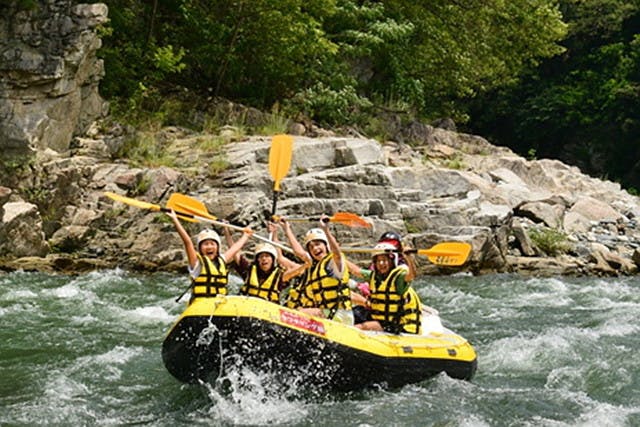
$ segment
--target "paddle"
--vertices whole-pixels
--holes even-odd
[[[271,213],[272,218],[276,214],[276,210],[278,195],[280,191],[280,182],[287,174],[290,167],[292,155],[293,138],[289,135],[284,135],[282,134],[273,136],[269,154],[269,171],[274,181],[273,196],[273,201]]]
[[[170,212],[172,208],[165,208],[158,205],[124,196],[111,192],[104,192],[105,195],[113,200],[127,204],[139,208],[159,212]],[[190,222],[197,222],[193,215],[186,213],[179,213],[178,216],[182,219],[186,220]]]
[[[167,207],[177,212],[184,212],[192,215],[196,215],[213,220],[217,220],[217,218],[209,213],[204,203],[196,199],[180,193],[173,193],[170,197],[167,203]]]
[[[243,227],[238,226],[221,221],[218,221],[216,217],[208,213],[205,205],[199,201],[183,194],[175,193],[170,198],[167,204],[167,207],[182,215],[185,215],[201,222],[205,222],[239,231],[244,231]],[[290,253],[294,253],[293,249],[274,241],[256,234],[255,233],[251,236],[257,239],[268,243]]]
[[[339,223],[345,225],[349,227],[362,227],[367,228],[371,227],[371,224],[361,217],[356,214],[348,212],[338,212],[331,216],[326,219],[327,222],[332,222]],[[287,221],[292,222],[316,222],[321,219],[317,217],[315,218],[286,218]]]
[[[468,258],[472,247],[469,243],[461,242],[441,242],[428,249],[409,249],[404,251],[404,253],[416,253],[419,255],[427,257],[431,263],[438,265],[453,266],[459,266],[465,263]],[[388,252],[401,252],[397,250],[383,250],[371,248],[348,248],[344,247],[340,249],[346,253],[368,253],[377,254]]]

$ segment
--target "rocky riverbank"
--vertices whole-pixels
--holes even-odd
[[[372,245],[384,230],[398,230],[414,248],[428,248],[441,241],[467,241],[474,247],[470,259],[463,267],[451,268],[438,267],[419,259],[420,270],[426,274],[510,272],[541,275],[616,275],[637,273],[640,204],[637,198],[620,189],[618,184],[588,177],[575,168],[553,160],[526,160],[501,147],[495,147],[480,137],[422,125],[421,144],[383,143],[359,137],[336,136],[326,132],[315,137],[295,136],[292,162],[288,175],[282,181],[277,214],[307,217],[340,211],[353,212],[367,219],[373,228],[350,228],[336,223],[334,231],[343,246]],[[0,268],[73,272],[116,267],[145,271],[183,271],[185,263],[181,242],[165,215],[120,204],[104,196],[106,190],[163,206],[175,192],[189,195],[205,203],[210,213],[234,224],[251,226],[258,234],[266,235],[263,223],[271,210],[273,182],[267,166],[271,137],[226,138],[228,142],[214,157],[202,141],[225,136],[203,135],[176,128],[163,129],[156,137],[162,138],[175,162],[173,167],[140,168],[111,158],[122,139],[116,131],[103,136],[95,127],[86,137],[76,138],[66,153],[42,152],[26,171],[18,171],[0,190]],[[221,172],[211,170],[214,163],[226,165]],[[296,224],[299,235],[311,225]],[[203,224],[188,224],[195,233]]]
[[[163,206],[174,192],[184,193],[203,201],[213,215],[265,234],[263,222],[271,210],[273,183],[267,165],[271,137],[245,137],[240,130],[224,126],[215,136],[171,127],[146,136],[162,145],[162,167],[140,167],[128,160],[115,160],[132,132],[102,122],[109,110],[97,92],[104,70],[97,53],[101,45],[98,29],[109,19],[105,4],[78,4],[69,0],[52,0],[27,9],[19,2],[0,3],[0,51],[4,52],[0,92],[0,270],[37,270],[74,272],[117,267],[146,271],[184,270],[185,260],[180,240],[165,216],[113,202],[103,194],[106,190]],[[588,177],[576,169],[552,160],[526,160],[503,148],[495,147],[480,137],[415,122],[399,127],[405,120],[393,120],[392,141],[382,143],[355,135],[341,136],[300,123],[290,123],[289,133],[295,135],[292,166],[283,183],[277,214],[304,217],[340,211],[354,212],[372,222],[370,230],[335,225],[335,233],[342,245],[372,245],[383,231],[396,230],[415,248],[426,248],[443,241],[466,241],[474,245],[470,260],[461,268],[441,268],[421,259],[419,267],[424,274],[511,272],[544,275],[612,275],[637,273],[640,203],[617,184]],[[244,108],[239,114],[249,121],[262,121],[260,112]],[[203,224],[189,224],[193,233]],[[309,224],[299,224],[300,235]]]

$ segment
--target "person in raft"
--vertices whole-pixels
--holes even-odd
[[[280,223],[295,254],[299,259],[304,260],[306,264],[299,264],[283,256],[278,261],[290,271],[298,271],[305,268],[303,276],[296,286],[291,286],[285,305],[290,308],[295,308],[312,315],[337,320],[347,324],[353,324],[353,317],[350,292],[348,285],[349,273],[345,257],[342,253],[338,243],[330,231],[327,216],[323,215],[319,222],[319,227],[308,230],[304,238],[304,247],[299,243],[285,218],[280,218]]]
[[[399,264],[406,265],[407,263],[404,256],[404,251],[402,241],[400,234],[394,231],[387,231],[382,234],[378,240],[378,243],[388,243],[394,246],[397,256],[396,264],[401,265]]]
[[[355,274],[368,280],[369,292],[367,300],[367,307],[369,311],[367,319],[355,325],[357,328],[365,330],[384,331],[396,334],[400,333],[421,334],[421,305],[418,295],[411,286],[411,282],[416,276],[415,262],[411,253],[405,252],[407,256],[403,258],[406,264],[399,263],[399,256],[396,246],[389,242],[377,243],[374,249],[380,252],[375,252],[372,258],[372,270],[360,268]]]
[[[167,214],[172,220],[177,231],[183,242],[188,260],[190,275],[192,279],[190,304],[196,297],[208,297],[227,294],[228,272],[227,261],[233,259],[237,252],[241,250],[252,234],[252,229],[246,228],[243,232],[243,236],[222,254],[220,253],[221,239],[216,231],[209,229],[204,229],[197,234],[195,247],[189,235],[181,224],[175,211],[171,210]]]
[[[240,252],[237,253],[234,260],[235,264],[235,269],[244,280],[239,292],[242,295],[253,296],[278,304],[280,303],[280,294],[284,286],[282,278],[282,268],[277,264],[278,256],[278,251],[274,246],[268,243],[261,243],[256,245],[254,252],[254,258],[252,262]],[[227,243],[232,247],[233,241],[229,232],[225,228],[225,236]]]
[[[368,281],[369,277],[365,278],[362,276],[361,271],[368,271],[361,268],[356,264],[349,260],[347,260],[348,267],[352,278],[350,280],[349,285],[352,290],[351,297],[354,315],[354,321],[356,324],[371,320],[368,297],[370,293],[370,290]],[[394,231],[385,231],[378,240],[377,243],[390,243],[395,249],[392,256],[395,266],[401,265],[406,266],[407,262],[404,256],[402,240],[400,234]],[[373,260],[368,268],[369,272],[374,270]]]

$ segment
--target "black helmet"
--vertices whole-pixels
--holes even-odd
[[[383,233],[379,239],[378,242],[385,241],[394,241],[401,242],[401,236],[396,232],[392,231],[388,231],[384,233]]]

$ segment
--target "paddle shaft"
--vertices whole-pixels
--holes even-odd
[[[245,228],[224,222],[210,219],[208,218],[196,215],[189,215],[199,221],[209,223],[223,227],[229,228],[238,231],[244,231]],[[250,236],[279,248],[282,250],[292,253],[294,253],[293,249],[290,248],[277,242],[275,242],[265,237],[258,235],[254,233]]]
[[[274,217],[276,213],[277,203],[279,191],[275,191],[274,189],[273,194],[273,199],[272,206],[271,215],[272,219]]]

